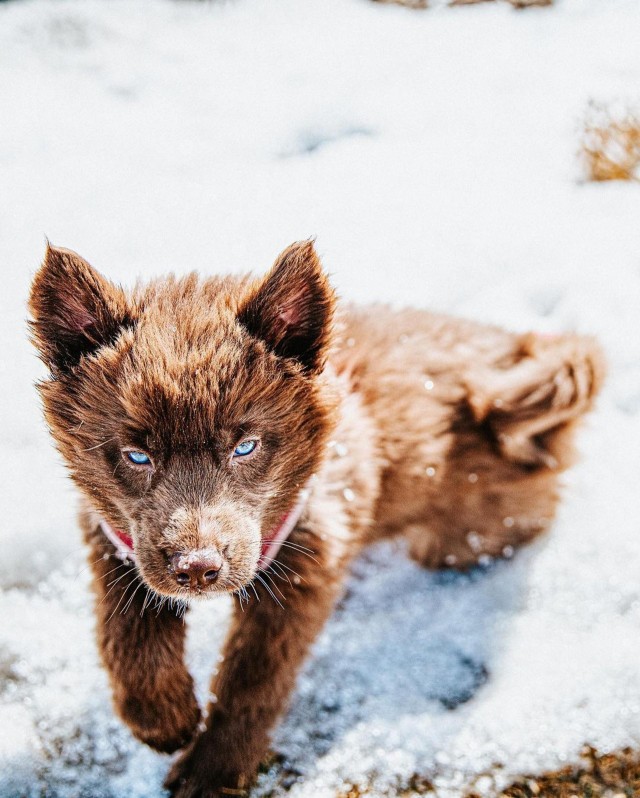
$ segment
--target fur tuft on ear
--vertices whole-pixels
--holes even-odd
[[[33,340],[43,360],[53,373],[68,371],[78,364],[82,357],[113,341],[123,326],[129,326],[134,323],[123,290],[111,283],[74,252],[47,244],[44,260],[34,279],[29,300],[29,308],[32,318],[30,324]]]
[[[323,270],[311,240],[293,244],[280,254],[270,272],[238,312],[238,319],[252,336],[262,339],[278,356],[296,359],[306,371],[318,371],[322,369],[330,338],[335,299],[334,293]]]

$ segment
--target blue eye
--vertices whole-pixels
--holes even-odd
[[[136,465],[149,465],[151,461],[149,456],[143,452],[137,451],[127,451],[126,455],[130,462]]]
[[[243,457],[248,455],[252,453],[256,448],[258,443],[257,440],[247,440],[240,443],[235,449],[233,455],[235,457]]]

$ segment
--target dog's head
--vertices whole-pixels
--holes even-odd
[[[200,280],[193,274],[183,278],[168,277],[125,294],[72,251],[48,247],[43,265],[34,280],[30,300],[33,339],[51,375],[39,385],[48,424],[73,478],[93,506],[109,524],[132,537],[141,574],[149,586],[163,595],[186,597],[239,589],[254,577],[263,544],[273,534],[320,463],[335,422],[336,399],[323,370],[330,339],[334,297],[311,242],[294,244],[280,255],[270,273],[261,281],[231,277]]]

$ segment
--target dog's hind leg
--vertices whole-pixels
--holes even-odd
[[[510,555],[516,546],[529,540],[549,527],[559,498],[559,474],[574,461],[573,437],[577,423],[591,407],[603,380],[604,369],[602,353],[592,340],[575,336],[544,338],[532,335],[517,339],[513,357],[509,362],[494,364],[474,364],[465,375],[466,401],[460,409],[454,427],[454,440],[442,476],[442,488],[432,500],[423,523],[408,529],[411,555],[427,567],[451,566],[465,568],[488,556]]]
[[[200,711],[193,692],[193,681],[184,664],[185,623],[180,614],[165,603],[157,606],[156,596],[151,596],[133,565],[122,563],[114,554],[114,548],[88,515],[82,513],[81,522],[88,543],[96,601],[98,646],[112,685],[115,708],[137,738],[159,751],[170,753],[184,746],[193,736],[200,718]]]

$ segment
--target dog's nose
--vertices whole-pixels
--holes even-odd
[[[217,549],[210,549],[195,550],[188,552],[177,552],[170,558],[170,569],[178,585],[192,589],[206,587],[212,584],[217,578],[222,565],[222,557]]]

